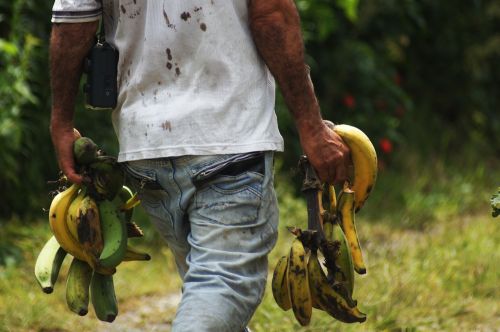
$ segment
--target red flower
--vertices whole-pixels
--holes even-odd
[[[355,99],[352,95],[348,94],[346,95],[345,95],[343,99],[343,103],[347,108],[351,109],[355,108],[356,104],[356,100]]]
[[[386,154],[390,154],[393,150],[393,146],[392,142],[388,139],[387,138],[383,138],[379,140],[379,145],[382,152]]]

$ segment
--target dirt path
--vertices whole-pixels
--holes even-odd
[[[143,296],[138,298],[130,299],[120,305],[120,312],[117,318],[112,324],[104,323],[99,323],[98,332],[141,332],[146,331],[150,332],[157,331],[170,331],[172,322],[177,305],[181,297],[180,293],[172,294],[158,294]]]

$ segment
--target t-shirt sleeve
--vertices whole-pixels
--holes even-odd
[[[101,2],[94,0],[56,0],[53,6],[51,23],[74,23],[89,22],[99,20],[102,10]]]

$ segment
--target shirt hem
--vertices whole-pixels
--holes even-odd
[[[227,146],[221,145],[197,146],[169,147],[158,149],[147,149],[131,152],[120,152],[118,156],[118,162],[136,161],[137,160],[152,159],[184,156],[191,155],[211,155],[234,154],[263,151],[273,151],[282,152],[284,148],[283,143],[267,142],[267,143],[244,145],[235,145]]]

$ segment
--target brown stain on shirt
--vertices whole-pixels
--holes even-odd
[[[188,12],[183,12],[180,17],[181,17],[182,20],[187,21],[190,17],[191,19],[191,14]]]
[[[162,123],[161,126],[162,127],[164,131],[167,131],[167,129],[170,133],[172,130],[172,126],[170,121],[166,121]]]

